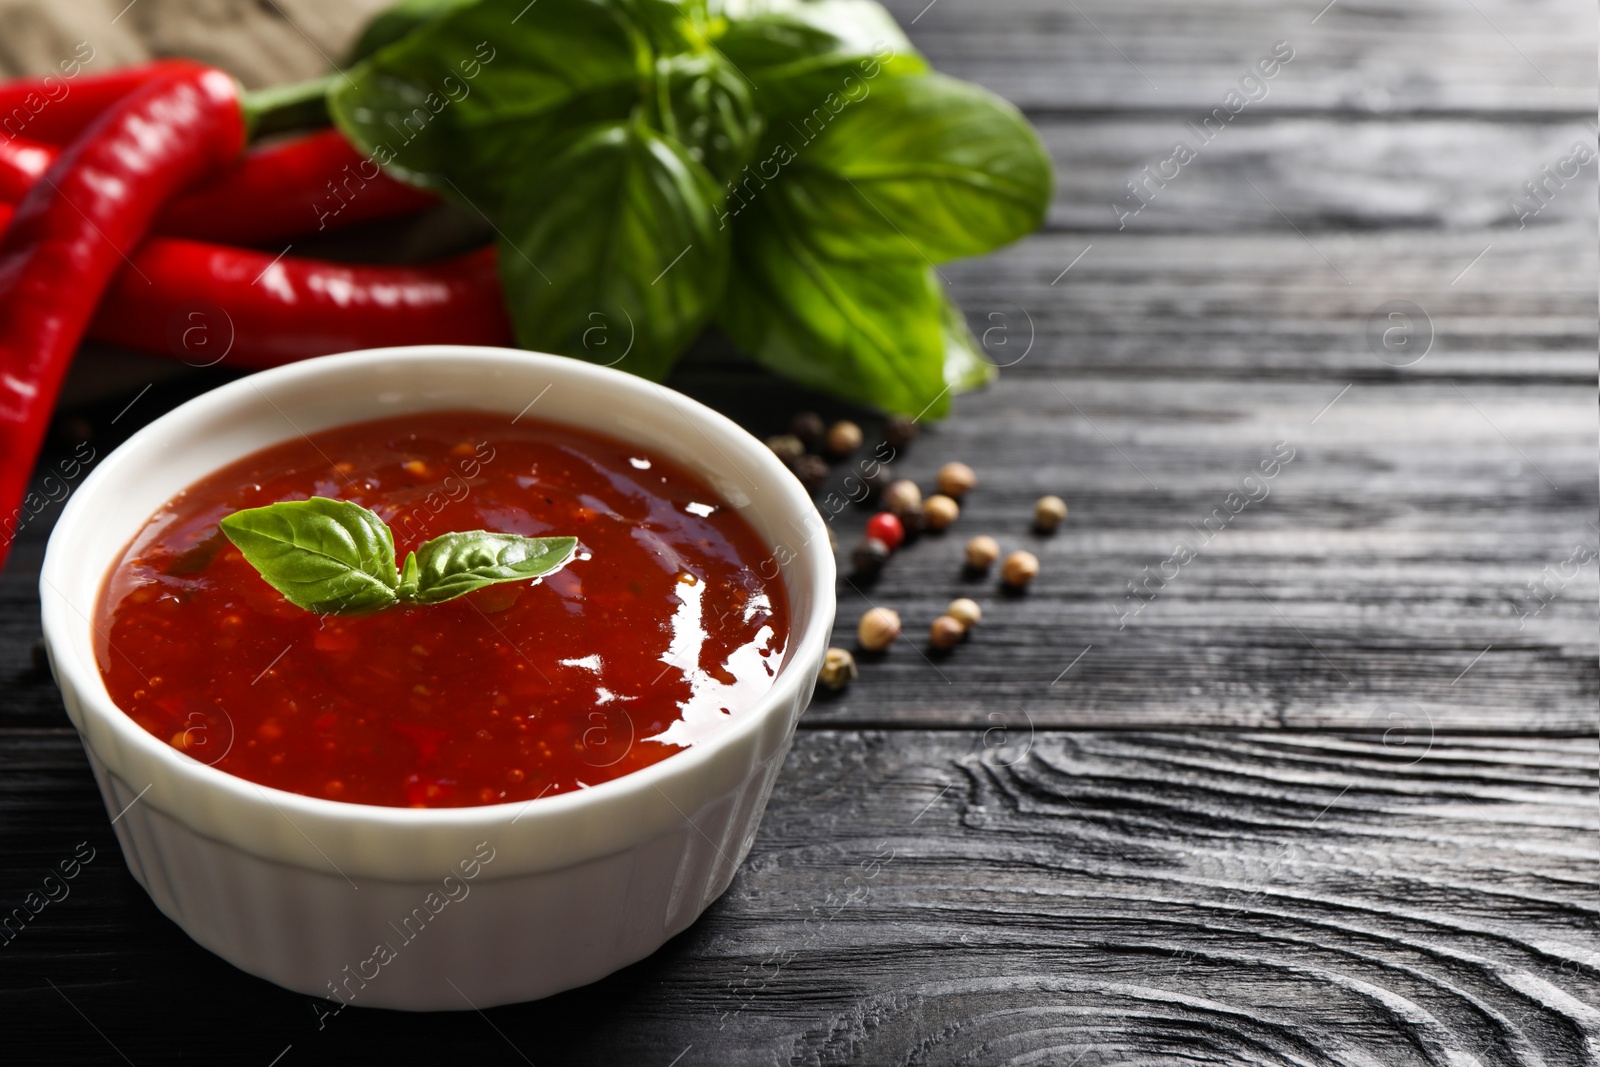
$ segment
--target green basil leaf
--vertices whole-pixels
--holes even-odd
[[[714,51],[671,56],[658,62],[657,85],[660,96],[658,128],[686,148],[688,156],[722,181],[732,181],[751,158],[762,126],[744,78]]]
[[[404,180],[452,195],[493,214],[513,187],[544,162],[552,140],[596,122],[621,120],[633,113],[652,74],[653,61],[648,40],[617,3],[587,0],[483,0],[448,12],[356,66],[329,92],[329,112],[343,133],[382,166]]]
[[[352,65],[406,36],[415,29],[447,11],[473,3],[478,0],[402,0],[371,18],[348,54],[346,65]]]
[[[220,528],[269,585],[298,607],[321,613],[363,613],[395,604],[398,584],[391,531],[376,514],[352,502],[315,497],[302,501],[288,501],[236,512],[221,520]]]
[[[677,144],[635,121],[599,127],[571,140],[547,165],[527,176],[503,214],[499,268],[520,345],[590,359],[659,381],[685,347],[709,320],[724,289],[728,261],[728,230],[719,226],[721,194],[712,176]]]
[[[947,412],[951,396],[946,384],[947,335],[942,286],[930,268],[899,263],[842,262],[821,256],[783,211],[759,206],[756,218],[740,218],[727,296],[720,309],[719,324],[735,343],[772,370],[808,386],[897,413],[938,418]]]
[[[416,601],[425,604],[440,603],[493,584],[537,578],[562,566],[572,558],[577,542],[573,537],[531,538],[517,535],[482,531],[446,533],[421,545],[415,553]],[[408,572],[414,568],[408,559]]]
[[[632,25],[644,36],[652,50],[659,56],[706,50],[708,46],[709,17],[705,0],[599,0],[615,6],[624,12]]]
[[[999,375],[996,366],[986,356],[969,328],[964,315],[947,293],[941,293],[943,334],[945,349],[944,378],[953,393],[958,394],[976,389],[994,380]]]
[[[785,198],[796,220],[823,254],[840,259],[924,263],[982,254],[1034,231],[1043,220],[1051,198],[1052,173],[1049,159],[1032,127],[1010,104],[978,87],[936,74],[876,82],[859,102],[845,103],[836,114],[822,108],[819,119],[775,125],[770,136],[784,140],[796,156],[794,163],[772,181],[772,194]]]
[[[859,93],[864,83],[875,83],[883,74],[892,77],[924,71],[928,68],[887,10],[872,0],[756,0],[731,11],[726,30],[715,41],[717,49],[756,86],[759,109],[773,121],[827,106],[828,97]]]

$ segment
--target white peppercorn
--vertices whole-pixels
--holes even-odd
[[[822,667],[818,677],[819,682],[830,690],[839,691],[849,685],[859,674],[853,655],[847,650],[830,646],[826,651]]]
[[[852,421],[842,420],[833,424],[828,430],[826,438],[827,451],[836,458],[841,458],[855,451],[863,442],[863,433],[859,426]]]
[[[955,619],[968,629],[978,624],[982,614],[980,606],[970,598],[958,598],[950,603],[946,610],[946,615]]]
[[[960,621],[948,615],[942,615],[935,619],[930,628],[930,643],[937,649],[948,649],[960,642],[965,635],[966,629]]]
[[[998,543],[992,536],[980,535],[968,540],[965,551],[967,565],[978,570],[985,570],[995,562],[1001,552]]]
[[[923,501],[922,509],[929,528],[935,531],[944,530],[954,523],[960,512],[959,504],[952,498],[941,493],[932,495]]]
[[[959,500],[965,494],[977,485],[977,475],[968,465],[958,462],[950,462],[941,467],[937,476],[938,489],[944,494]]]
[[[1001,578],[1007,585],[1017,589],[1025,587],[1039,572],[1039,561],[1033,554],[1025,551],[1016,551],[1007,556],[1002,565]]]
[[[883,492],[883,506],[898,516],[919,509],[923,503],[921,491],[916,484],[908,479],[901,479],[893,482]]]
[[[791,434],[780,434],[769,437],[766,442],[770,450],[782,460],[791,463],[806,453],[806,448],[800,438]]]
[[[1054,532],[1068,514],[1068,506],[1059,496],[1048,495],[1039,499],[1036,503],[1034,513],[1034,528],[1042,533]]]
[[[886,608],[872,608],[862,615],[858,625],[858,640],[862,648],[874,652],[886,650],[901,634],[901,621],[897,612]]]

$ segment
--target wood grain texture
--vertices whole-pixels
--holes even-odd
[[[984,4],[966,0],[892,0],[887,5],[938,69],[985,85],[1028,110],[1117,112],[1151,110],[1199,115],[1223,104],[1225,95],[1278,40],[1289,42],[1296,56],[1271,82],[1259,109],[1348,112],[1381,118],[1407,112],[1554,113],[1594,116],[1596,26],[1582,6],[1558,0],[1525,3],[1410,0],[1381,6],[1319,0],[1303,3],[1245,2],[1186,4],[1176,0],[1144,0],[1140,2],[1021,0]]]
[[[542,1003],[445,1017],[352,1010],[318,1028],[309,1002],[245,977],[198,949],[156,912],[122,868],[75,742],[67,733],[0,738],[0,807],[8,865],[0,889],[12,900],[85,837],[99,850],[64,901],[50,905],[6,948],[0,988],[13,1042],[49,1042],[59,1058],[111,1060],[110,1041],[133,1062],[268,1062],[287,1045],[299,1062],[455,1055],[493,1062],[670,1064],[679,1063],[796,1064],[1055,1064],[1580,1065],[1600,1060],[1600,818],[1594,806],[1594,740],[1437,738],[1418,728],[1381,738],[1299,734],[888,732],[813,729],[800,732],[749,860],[707,917],[652,958],[601,983]],[[152,1031],[148,1018],[170,1012],[181,988],[181,1022]]]
[[[1306,233],[1387,229],[1429,231],[1513,230],[1570,226],[1593,219],[1595,119],[1496,121],[1473,118],[1399,117],[1382,122],[1324,115],[1288,117],[1245,111],[1224,128],[1200,130],[1180,117],[1132,115],[1087,117],[1047,115],[1035,119],[1050,155],[1060,163],[1051,228],[1076,231],[1225,232],[1283,229],[1285,217]],[[1540,196],[1526,187],[1545,183]],[[1181,143],[1194,157],[1176,151]]]
[[[927,487],[945,459],[967,460],[982,477],[955,529],[902,551],[875,585],[841,586],[840,645],[868,602],[900,609],[910,635],[840,696],[822,695],[807,714],[748,863],[700,923],[647,960],[591,987],[535,1004],[441,1017],[351,1010],[319,1030],[313,1003],[232,970],[164,920],[127,873],[55,688],[35,664],[38,567],[56,504],[28,524],[0,581],[0,901],[14,906],[82,841],[98,851],[71,888],[0,950],[0,1002],[13,1046],[53,1062],[218,1063],[453,1062],[640,1065],[1279,1064],[1370,1067],[1600,1064],[1599,568],[1597,226],[1594,164],[1532,201],[1526,187],[1594,137],[1594,12],[1568,0],[1177,4],[1174,0],[890,0],[915,42],[943,71],[988,85],[1028,111],[1056,163],[1059,183],[1043,232],[990,258],[940,267],[1003,378],[918,439],[894,466]],[[143,0],[113,27],[93,2],[0,5],[0,63],[37,70],[93,20],[108,58],[178,49],[226,62],[252,83],[315,70],[370,3]],[[87,436],[99,455],[173,405],[232,376],[105,352],[77,367],[40,471]],[[708,338],[671,381],[768,435],[803,406],[877,425],[863,408],[794,391]],[[1045,568],[1024,597],[960,570],[960,542],[979,531],[1039,553]],[[1416,303],[1427,356],[1403,368],[1379,358],[1368,330],[1397,299]],[[1209,142],[1193,131],[1278,39],[1296,56]],[[986,619],[965,645],[941,657],[920,640],[930,619],[956,594],[980,598]],[[1279,441],[1295,456],[1214,538],[1201,529]],[[1183,540],[1200,550],[1132,616],[1126,593]],[[1033,499],[1060,493],[1073,514],[1049,539],[1026,529]],[[1182,139],[1199,151],[1174,177],[1126,193]],[[845,558],[868,512],[851,505],[830,520]]]

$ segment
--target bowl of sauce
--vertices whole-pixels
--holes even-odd
[[[232,382],[158,419],[105,459],[71,499],[52,537],[40,581],[47,649],[130,867],[158,906],[200,943],[249,972],[326,1001],[325,1023],[348,1005],[443,1010],[532,999],[593,980],[642,957],[688,925],[725,889],[748,848],[820,664],[834,612],[832,555],[826,531],[805,491],[769,450],[724,417],[659,385],[579,361],[509,350],[429,346],[325,357]],[[398,561],[440,538],[469,531],[563,540],[563,558],[531,578],[501,578],[444,599],[346,611],[297,606],[223,529],[227,516],[304,500],[340,501],[374,516]],[[295,549],[338,558],[348,537],[323,531]]]

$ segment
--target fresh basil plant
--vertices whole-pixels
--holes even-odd
[[[329,90],[328,107],[340,130],[390,172],[482,212],[500,234],[499,265],[520,344],[609,363],[626,347],[621,367],[659,381],[697,334],[714,322],[764,366],[810,386],[903,414],[942,416],[952,393],[980,385],[993,375],[934,268],[953,258],[985,254],[1038,228],[1049,202],[1053,173],[1037,135],[1015,109],[986,90],[932,73],[884,9],[870,0],[407,0],[374,19],[356,48],[357,63]]]
[[[430,540],[411,553],[397,571],[392,532],[377,514],[353,502],[316,497],[234,512],[221,520],[221,530],[265,580],[295,606],[323,614],[366,614],[399,604],[438,604],[496,583],[530,580],[561,568],[573,557],[577,543],[574,537],[536,538],[484,531],[452,532]]]

